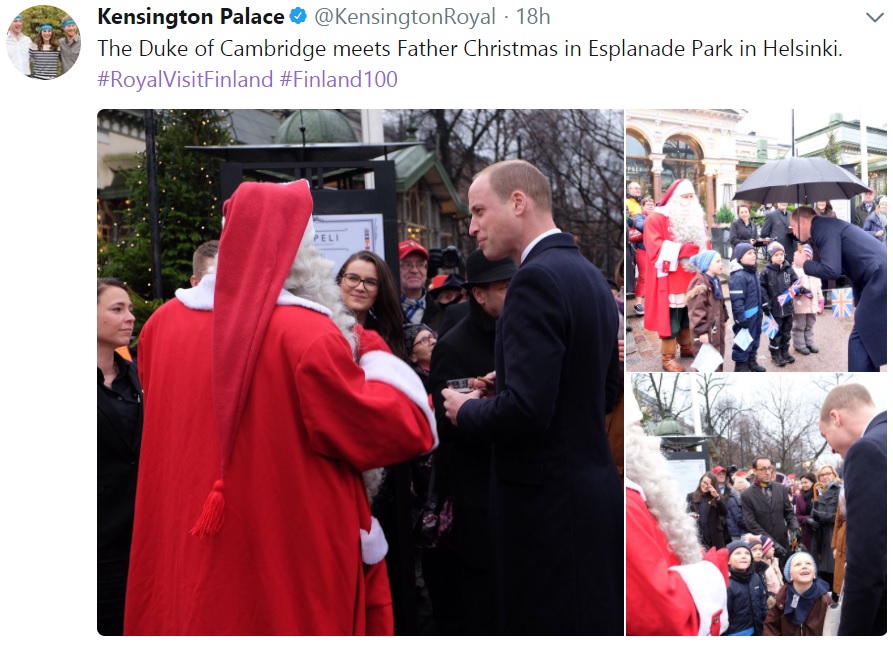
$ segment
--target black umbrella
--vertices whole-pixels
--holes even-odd
[[[853,174],[823,158],[815,157],[807,158],[793,157],[784,160],[767,162],[751,174],[742,184],[732,199],[739,200],[746,200],[763,204],[780,202],[802,204],[839,199],[847,199],[871,189]]]

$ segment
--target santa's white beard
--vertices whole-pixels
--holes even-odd
[[[626,427],[625,438],[625,476],[641,487],[646,497],[645,505],[657,521],[668,542],[670,549],[679,559],[682,565],[700,562],[703,558],[694,520],[688,515],[684,497],[678,490],[671,473],[666,459],[659,453],[660,439],[646,435],[638,424]]]
[[[677,200],[671,200],[666,211],[669,220],[670,230],[675,241],[680,243],[692,242],[703,248],[705,244],[705,212],[696,199],[692,199],[688,205],[683,205]]]

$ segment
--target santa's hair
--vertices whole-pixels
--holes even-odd
[[[352,330],[357,321],[343,303],[340,290],[333,276],[333,262],[321,256],[318,250],[311,246],[302,246],[296,256],[285,282],[284,288],[295,296],[303,298],[324,306],[333,312],[332,320],[350,344],[352,352],[356,357],[357,341]]]
[[[625,429],[625,476],[643,489],[645,496],[645,504],[658,523],[667,540],[670,549],[679,559],[682,565],[693,564],[702,561],[703,557],[694,520],[687,513],[684,497],[678,490],[671,473],[667,461],[660,453],[660,438],[646,435],[639,424],[635,423]]]

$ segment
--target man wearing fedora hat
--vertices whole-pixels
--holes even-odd
[[[438,482],[445,486],[445,493],[452,497],[454,518],[456,565],[450,574],[459,604],[456,617],[459,634],[496,634],[493,573],[491,559],[488,494],[490,478],[491,444],[472,433],[463,433],[446,418],[441,391],[448,380],[487,374],[495,369],[495,348],[497,320],[502,312],[509,283],[517,268],[511,257],[491,262],[479,248],[469,256],[467,262],[467,281],[463,285],[471,297],[467,300],[467,314],[435,345],[429,379],[438,426],[445,433],[442,446],[437,455]]]

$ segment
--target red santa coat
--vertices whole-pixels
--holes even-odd
[[[325,315],[301,306],[276,307],[266,331],[226,476],[225,523],[218,534],[200,539],[188,534],[220,469],[219,439],[211,400],[212,311],[194,311],[175,300],[164,305],[146,323],[140,338],[139,368],[145,394],[145,420],[125,617],[125,634],[240,635],[258,634],[319,635],[392,634],[391,597],[383,561],[369,566],[362,562],[360,530],[371,531],[371,516],[361,471],[404,461],[436,446],[427,412],[398,389],[410,368],[385,352],[369,352],[357,366],[340,331]]]
[[[655,265],[660,255],[662,245],[665,240],[675,241],[667,215],[656,209],[653,214],[646,219],[643,234],[643,241],[646,251],[645,297],[647,303],[644,320],[644,328],[657,332],[660,337],[669,338],[672,334],[670,322],[669,299],[670,294],[685,293],[691,280],[695,274],[684,269],[681,260],[695,255],[702,249],[693,243],[683,243],[680,252],[680,260],[675,270],[664,272],[669,274],[659,278]],[[710,248],[709,243],[704,248]]]
[[[672,551],[658,523],[648,509],[640,492],[628,482],[626,492],[626,635],[718,635],[728,627],[726,608],[726,584],[720,571],[714,563],[706,561],[683,566]]]

